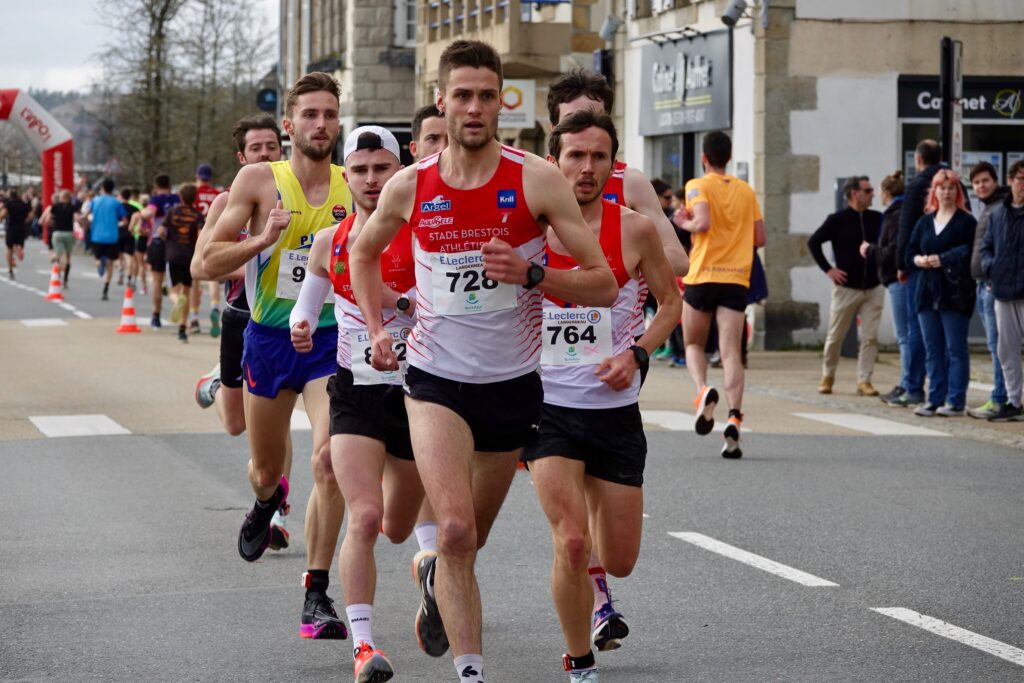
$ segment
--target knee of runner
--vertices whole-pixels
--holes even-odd
[[[382,516],[380,511],[372,506],[361,509],[350,510],[348,522],[348,529],[346,533],[355,535],[355,537],[365,542],[371,543],[375,541],[382,528]]]
[[[224,424],[226,432],[231,436],[239,436],[245,432],[246,428],[244,417],[234,418],[230,417],[226,417]]]
[[[474,522],[455,518],[449,518],[438,523],[438,535],[437,540],[438,552],[447,556],[463,556],[475,554],[477,546],[476,531]]]
[[[401,544],[409,537],[413,530],[415,519],[409,522],[399,521],[385,515],[381,529],[391,543],[396,544]]]
[[[257,487],[262,488],[274,488],[280,483],[281,473],[277,471],[273,471],[265,468],[253,468],[253,478]]]
[[[559,560],[567,565],[571,570],[582,570],[587,567],[590,557],[590,540],[582,530],[575,529],[568,532],[560,532],[555,550]]]
[[[334,475],[331,458],[330,446],[329,442],[315,448],[311,458],[311,464],[314,476],[317,480],[324,479],[334,480]]]
[[[602,565],[607,574],[619,578],[627,577],[631,574],[637,559],[636,554],[629,558],[618,553],[614,558],[610,558],[606,563],[602,557]]]

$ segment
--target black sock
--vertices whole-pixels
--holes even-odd
[[[283,494],[283,490],[280,484],[279,484],[270,498],[265,501],[256,500],[256,510],[260,513],[268,512],[269,517],[279,508]],[[178,329],[185,331],[185,324],[181,324]]]
[[[67,280],[69,276],[70,268],[70,263],[65,266],[64,271],[64,279]]]
[[[740,410],[736,409],[730,409],[729,412],[729,417],[736,417],[742,421],[743,415]]]
[[[310,569],[307,571],[309,584],[307,590],[307,598],[310,592],[315,592],[323,594],[326,593],[329,583],[329,570],[320,570]]]

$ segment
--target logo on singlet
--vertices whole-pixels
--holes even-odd
[[[604,199],[618,204],[619,198],[617,193],[606,193],[602,195]]]
[[[347,208],[343,205],[339,204],[332,207],[332,215],[335,220],[340,221],[344,219],[347,215]]]
[[[339,242],[339,244],[334,245],[334,250],[333,252],[334,256],[341,256],[342,246]]]
[[[434,212],[442,212],[451,211],[451,201],[443,197],[443,195],[437,195],[432,200],[421,202],[421,212],[425,213]]]
[[[498,190],[497,205],[500,208],[516,208],[517,204],[517,191],[514,189]]]
[[[450,225],[454,223],[454,218],[452,217],[432,216],[434,217],[420,219],[417,227],[424,228],[435,228],[444,225]]]

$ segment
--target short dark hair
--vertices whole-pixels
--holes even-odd
[[[1007,172],[1007,179],[1010,180],[1014,179],[1020,172],[1024,172],[1024,159],[1020,159],[1011,164]]]
[[[660,178],[656,178],[651,180],[652,187],[653,187],[656,194],[660,197],[667,191],[671,191],[671,186],[667,182]]]
[[[990,162],[982,161],[972,167],[969,174],[969,178],[972,182],[976,175],[979,175],[983,173],[988,173],[992,178],[992,179],[998,183],[998,176],[995,167]]]
[[[562,146],[561,139],[564,134],[577,133],[592,127],[602,128],[611,138],[611,157],[614,161],[619,145],[616,128],[610,116],[603,112],[598,112],[588,109],[575,111],[565,118],[552,130],[549,140],[549,153],[557,160],[560,156]]]
[[[132,189],[128,187],[123,187],[119,193],[121,198],[126,201],[130,199],[132,194]]]
[[[926,139],[919,142],[915,150],[916,154],[920,156],[925,165],[931,165],[940,163],[941,159],[941,146],[935,141],[930,139]]]
[[[732,145],[731,140],[728,135],[720,131],[713,131],[708,133],[704,137],[702,147],[703,154],[707,157],[709,163],[712,167],[719,168],[724,168],[731,158],[732,152]]]
[[[115,181],[111,178],[105,178],[101,184],[102,190],[109,194],[112,193],[115,187]]]
[[[602,102],[605,112],[611,114],[614,103],[614,92],[604,76],[578,67],[556,78],[550,83],[547,99],[547,104],[550,122],[553,126],[558,124],[560,104],[569,102],[583,96],[596,101]]]
[[[170,190],[171,184],[170,176],[166,174],[158,174],[154,176],[153,183],[154,187],[162,189]]]
[[[252,130],[269,130],[274,131],[279,145],[281,141],[281,131],[274,117],[269,114],[258,114],[246,116],[240,119],[235,123],[232,129],[232,134],[238,153],[244,153],[247,133]]]
[[[324,72],[311,72],[301,78],[291,87],[286,96],[284,110],[285,115],[290,117],[299,96],[306,93],[324,91],[331,94],[340,101],[340,86],[334,77]]]
[[[178,190],[178,194],[183,204],[190,206],[194,204],[197,196],[197,188],[195,184],[190,182],[180,184]]]
[[[870,180],[867,175],[855,175],[853,176],[849,176],[845,181],[843,187],[843,194],[845,199],[849,200],[854,192],[860,189],[861,182]]]
[[[484,68],[492,70],[498,77],[500,90],[503,84],[503,70],[499,53],[490,45],[481,41],[455,40],[443,52],[439,60],[438,73],[438,88],[443,95],[450,72],[457,68],[463,67]]]
[[[417,141],[419,137],[422,127],[424,121],[429,118],[444,118],[444,116],[440,111],[435,104],[431,103],[420,108],[416,111],[412,120],[411,129],[412,140]]]

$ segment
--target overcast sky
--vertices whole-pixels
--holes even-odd
[[[97,7],[103,0],[0,0],[0,25],[4,26],[0,34],[0,88],[68,90],[86,88],[90,82],[98,77],[99,71],[94,56],[109,38],[109,30],[99,25]],[[276,26],[278,0],[259,0],[266,13],[268,26]]]

